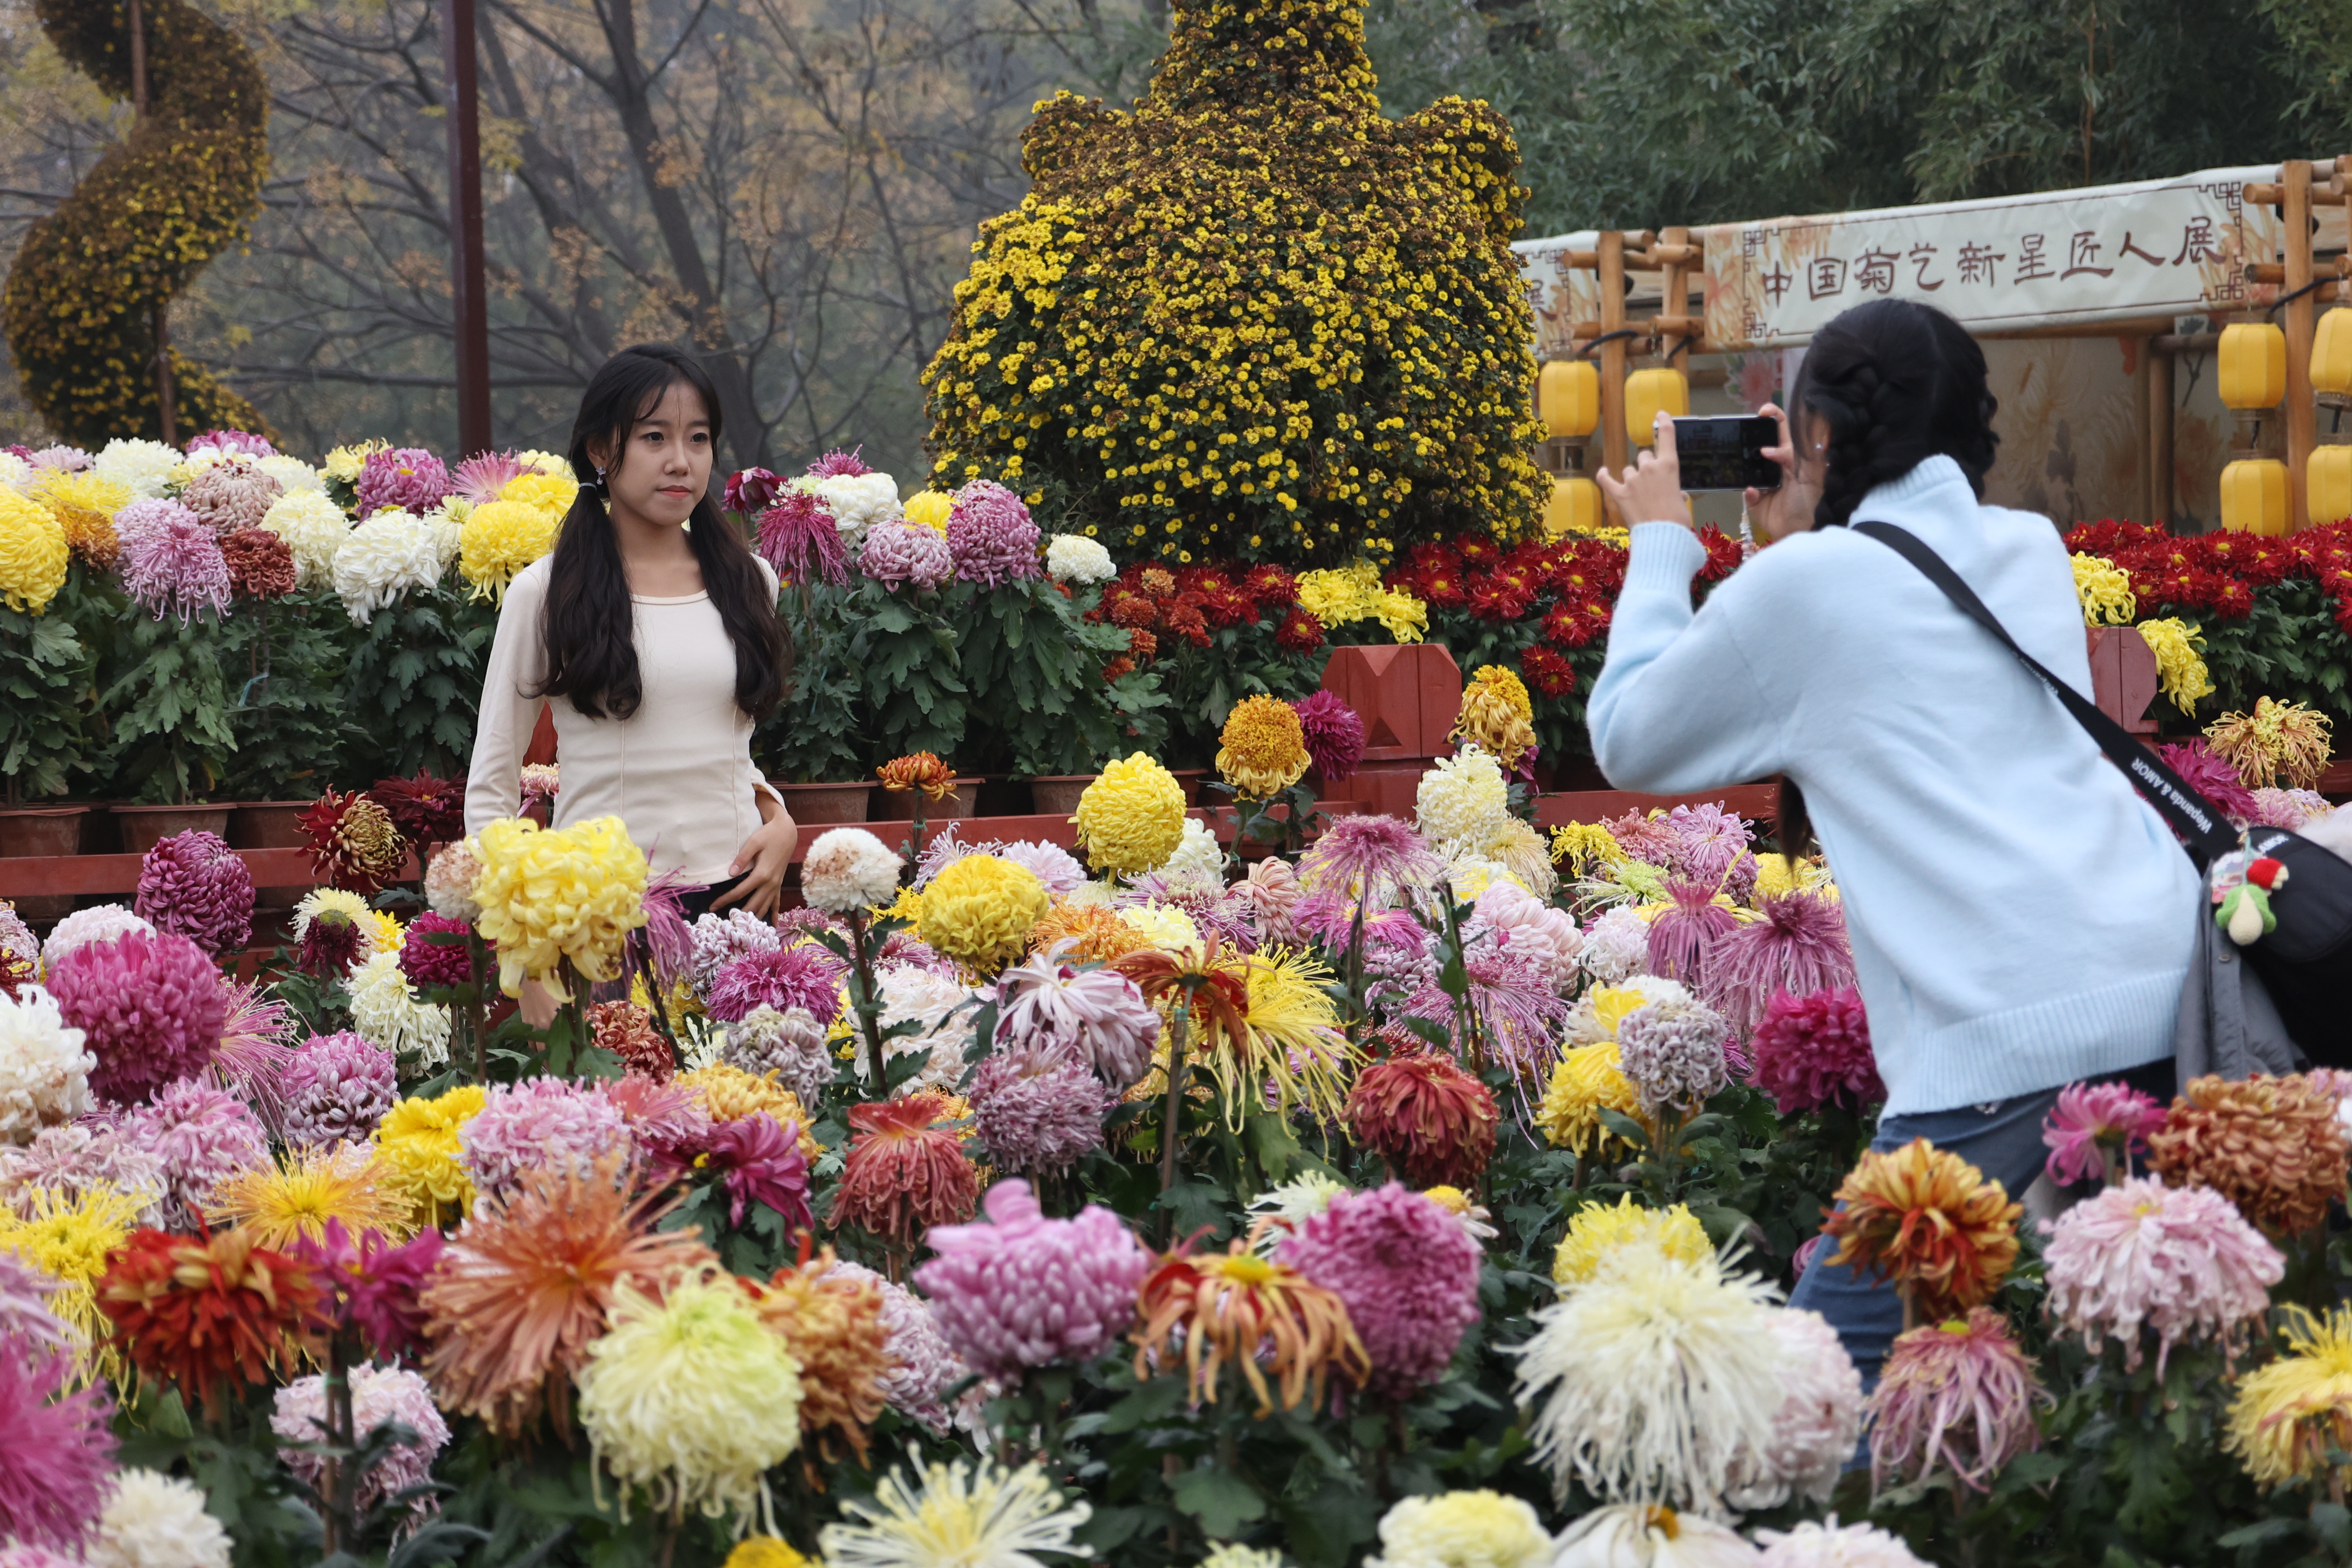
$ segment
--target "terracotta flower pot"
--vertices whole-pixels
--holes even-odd
[[[0,810],[0,857],[18,858],[73,856],[79,853],[82,819],[89,813],[87,806],[28,807]]]
[[[1170,771],[1183,792],[1184,801],[1188,808],[1199,805],[1202,787],[1210,774],[1207,769],[1178,769]]]
[[[302,848],[309,843],[299,824],[299,816],[316,803],[309,801],[242,802],[236,807],[228,837],[232,847],[242,849]]]
[[[233,807],[227,805],[118,805],[110,808],[118,820],[126,853],[144,854],[163,838],[192,828],[208,831],[225,837]]]
[[[804,826],[818,824],[861,823],[868,820],[868,800],[874,787],[868,784],[813,783],[778,784],[794,823]]]
[[[1100,775],[1090,773],[1076,775],[1046,775],[1034,777],[1029,780],[1033,814],[1066,817],[1074,816],[1084,790]]]
[[[950,795],[936,802],[924,800],[924,815],[927,824],[974,817],[982,778],[959,776]],[[912,821],[919,792],[911,790],[900,792],[878,790],[876,796],[877,821]]]

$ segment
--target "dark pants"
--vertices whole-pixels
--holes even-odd
[[[709,912],[714,900],[734,889],[745,879],[739,875],[700,889],[682,893],[678,898],[686,918],[690,922]]]

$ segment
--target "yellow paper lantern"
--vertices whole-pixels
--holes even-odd
[[[1598,485],[1592,479],[1579,475],[1554,479],[1543,521],[1548,537],[1558,538],[1573,531],[1589,531],[1599,526],[1601,520],[1601,499]]]
[[[2315,449],[2305,470],[2309,516],[2315,526],[2352,519],[2352,446],[2326,446]]]
[[[2285,388],[2286,345],[2284,331],[2275,323],[2234,323],[2224,328],[2219,344],[2219,394],[2226,405],[2236,410],[2257,410],[2273,407],[2284,398]]]
[[[2320,395],[2340,397],[2352,396],[2352,310],[2338,309],[2327,311],[2319,318],[2313,346],[2310,369],[2314,390]]]
[[[1635,371],[1628,376],[1625,385],[1626,421],[1629,438],[1637,446],[1648,446],[1654,440],[1654,417],[1662,412],[1672,417],[1687,416],[1689,411],[1688,381],[1678,370],[1654,367]]]
[[[2276,459],[2252,458],[2234,461],[2224,467],[2221,478],[2221,512],[2225,531],[2276,537],[2287,532],[2289,479],[2285,464]]]
[[[1580,442],[1593,433],[1599,422],[1599,378],[1597,367],[1589,361],[1554,360],[1542,365],[1538,381],[1538,407],[1551,439]]]

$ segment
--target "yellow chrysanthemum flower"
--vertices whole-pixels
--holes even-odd
[[[552,475],[572,476],[573,471],[568,458],[562,454],[551,452],[541,449],[527,449],[517,454],[516,460],[522,468]]]
[[[1623,1073],[1618,1047],[1612,1039],[1565,1051],[1552,1071],[1538,1113],[1538,1122],[1549,1143],[1585,1155],[1598,1151],[1614,1137],[1601,1119],[1601,1110],[1612,1110],[1642,1121],[1639,1099],[1630,1079]]]
[[[1299,781],[1312,762],[1304,742],[1303,726],[1294,707],[1276,698],[1262,694],[1245,698],[1233,708],[1223,728],[1215,764],[1223,779],[1246,799],[1264,801]]]
[[[551,514],[558,524],[572,506],[580,488],[577,480],[567,469],[561,472],[526,471],[507,481],[499,489],[497,499],[501,501],[519,502]]]
[[[649,869],[644,854],[630,839],[620,817],[607,816],[549,831],[528,818],[503,818],[487,825],[474,839],[483,868],[472,895],[482,912],[477,923],[481,935],[499,949],[501,989],[517,995],[525,976],[539,979],[562,1001],[569,996],[558,972],[562,961],[589,981],[613,979],[628,933],[646,922],[642,901]]]
[[[1520,677],[1502,666],[1487,665],[1480,668],[1464,689],[1456,722],[1450,738],[1475,743],[1499,759],[1506,768],[1514,769],[1535,747],[1531,700]]]
[[[1379,1522],[1381,1562],[1400,1568],[1542,1568],[1552,1561],[1553,1543],[1533,1507],[1520,1499],[1481,1489],[1405,1498],[1391,1508]]]
[[[807,1557],[787,1543],[772,1536],[753,1535],[736,1544],[721,1568],[824,1568],[821,1560]]]
[[[2086,626],[2129,625],[2137,610],[2128,574],[2107,558],[2087,554],[2074,554],[2070,559]]]
[[[12,609],[40,616],[65,583],[70,553],[65,531],[49,509],[13,489],[0,489],[0,598]]]
[[[462,1147],[457,1129],[484,1108],[487,1094],[480,1085],[459,1085],[432,1099],[413,1096],[396,1102],[383,1119],[374,1136],[380,1157],[417,1213],[419,1224],[437,1225],[446,1215],[466,1214],[474,1199],[474,1186],[461,1162]]]
[[[1508,813],[1508,784],[1495,756],[1477,745],[1465,745],[1454,756],[1437,759],[1433,766],[1421,777],[1416,795],[1417,826],[1424,836],[1442,847],[1476,849],[1496,837]]]
[[[906,521],[922,525],[944,534],[954,504],[952,496],[937,490],[926,489],[908,499],[901,507]]]
[[[96,1347],[94,1358],[78,1366],[79,1381],[87,1381],[91,1372],[111,1377],[120,1364],[115,1352],[101,1344],[107,1324],[96,1303],[95,1285],[107,1271],[110,1254],[123,1244],[137,1221],[139,1205],[132,1197],[110,1187],[90,1186],[72,1195],[50,1188],[35,1188],[19,1199],[30,1211],[21,1215],[16,1206],[0,1203],[0,1247],[61,1283],[47,1300],[49,1310],[80,1333],[86,1344]]]
[[[1550,847],[1553,859],[1565,863],[1570,877],[1580,877],[1593,867],[1616,867],[1631,858],[1608,828],[1601,825],[1571,822],[1552,829]]]
[[[363,470],[367,458],[374,452],[391,449],[389,441],[379,438],[337,447],[327,453],[321,464],[321,469],[331,479],[355,484]]]
[[[1202,936],[1197,925],[1182,909],[1171,905],[1151,903],[1128,906],[1116,911],[1115,917],[1142,936],[1143,945],[1171,952],[1201,947]]]
[[[1249,956],[1242,972],[1247,996],[1247,1042],[1226,1040],[1209,1063],[1223,1089],[1231,1125],[1238,1129],[1243,1110],[1257,1089],[1272,1088],[1286,1113],[1294,1102],[1306,1104],[1321,1121],[1337,1122],[1342,1119],[1354,1049],[1345,1035],[1330,989],[1335,976],[1321,962],[1286,947]]]
[[[1181,840],[1185,810],[1182,790],[1171,773],[1150,757],[1140,752],[1109,763],[1082,795],[1074,818],[1078,841],[1096,869],[1137,875],[1164,864]]]
[[[2331,754],[2331,721],[2319,710],[2295,702],[2280,702],[2262,695],[2251,713],[2227,713],[2205,730],[2214,753],[2237,770],[2249,788],[2271,787],[2314,788]]]
[[[2231,1405],[2223,1448],[2238,1457],[2252,1479],[2266,1489],[2325,1472],[2331,1450],[2352,1450],[2352,1307],[2339,1307],[2321,1319],[2297,1304],[2285,1308],[2289,1353],[2241,1378]]]
[[[2217,689],[2201,654],[2201,627],[2173,616],[2140,622],[2137,628],[2156,657],[2164,694],[2182,714],[2192,714],[2198,700]]]
[[[1578,1211],[1557,1248],[1552,1271],[1554,1281],[1565,1288],[1591,1279],[1605,1256],[1629,1247],[1646,1247],[1675,1261],[1696,1262],[1709,1256],[1713,1249],[1702,1226],[1685,1205],[1677,1204],[1661,1210],[1636,1206],[1630,1193],[1613,1206],[1593,1203]]]
[[[32,487],[31,497],[47,508],[59,525],[71,552],[100,571],[111,567],[121,549],[111,518],[134,497],[128,486],[99,478],[94,473],[44,469]]]
[[[459,570],[473,588],[473,598],[499,601],[515,574],[552,551],[562,514],[520,501],[499,500],[476,508],[466,519],[460,533]]]
[[[370,952],[376,953],[397,953],[402,949],[404,940],[404,929],[401,921],[386,911],[370,909],[366,912],[365,919],[369,928]]]
[[[1401,590],[1383,590],[1373,605],[1373,616],[1399,644],[1420,643],[1426,636],[1428,619],[1426,605],[1415,596]]]
[[[713,1122],[737,1121],[764,1110],[781,1129],[793,1130],[803,1153],[813,1163],[824,1150],[810,1130],[811,1118],[794,1091],[782,1086],[773,1075],[756,1075],[726,1063],[715,1063],[678,1076],[674,1082],[700,1095]]]
[[[291,1151],[278,1162],[248,1168],[221,1181],[205,1205],[206,1219],[215,1227],[244,1226],[265,1247],[281,1249],[301,1237],[322,1239],[329,1221],[340,1219],[353,1238],[373,1228],[394,1240],[402,1240],[415,1231],[415,1207],[409,1191],[375,1148],[347,1145],[331,1149],[315,1148]]]
[[[926,944],[979,974],[992,974],[1024,953],[1028,934],[1052,902],[1041,880],[1028,868],[993,856],[974,854],[949,863],[923,890],[915,933]]]

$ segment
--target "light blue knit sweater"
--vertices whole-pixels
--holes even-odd
[[[1675,522],[1634,527],[1628,572],[1588,715],[1596,759],[1613,785],[1659,793],[1702,791],[1783,773],[1799,784],[1841,890],[1889,1112],[1925,1112],[1990,1101],[2126,1068],[2169,1056],[2179,997],[2189,960],[2198,875],[2164,826],[2044,687],[1892,549],[1841,528],[1807,533],[1770,545],[1693,609],[1688,584],[1706,555],[1696,537]],[[2086,695],[2091,689],[2082,616],[2063,542],[2045,518],[1979,504],[1957,464],[1940,456],[1869,493],[1853,518],[1906,527],[1943,556],[2035,658]]]

